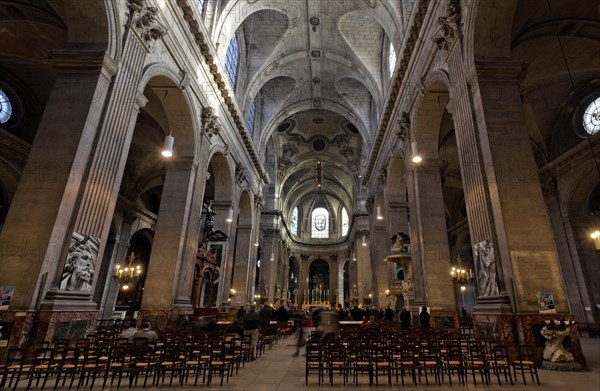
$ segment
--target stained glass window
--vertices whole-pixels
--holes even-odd
[[[12,114],[12,105],[8,97],[4,92],[5,91],[0,90],[0,123],[3,124],[5,123],[11,118]]]
[[[250,105],[248,112],[247,125],[249,131],[252,136],[254,133],[255,116],[256,112],[256,105],[255,100],[253,100]]]
[[[292,212],[291,216],[290,229],[292,234],[297,235],[298,235],[298,207],[295,207]]]
[[[600,131],[600,97],[598,97],[588,105],[586,109],[583,114],[583,125],[586,132],[590,135],[594,135]]]
[[[391,42],[389,44],[388,63],[388,67],[390,76],[392,75],[395,69],[396,59],[397,59],[395,50]]]
[[[234,35],[229,44],[228,51],[227,49],[225,68],[230,81],[233,88],[235,88],[237,79],[237,73],[239,58],[239,50],[237,37]]]
[[[329,212],[324,208],[320,207],[313,210],[312,215],[312,221],[311,238],[329,238]]]
[[[342,208],[341,216],[342,224],[341,223],[342,229],[342,236],[346,236],[348,232],[349,228],[349,217],[346,208]]]

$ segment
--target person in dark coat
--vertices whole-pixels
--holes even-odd
[[[423,330],[428,330],[430,327],[430,315],[427,311],[427,307],[423,305],[421,312],[419,316],[422,331]]]
[[[405,329],[409,327],[411,322],[411,315],[407,308],[404,308],[401,312],[399,316],[402,327],[403,328]]]
[[[388,305],[386,309],[385,310],[384,315],[384,319],[387,321],[392,321],[394,316],[394,312],[389,305]]]

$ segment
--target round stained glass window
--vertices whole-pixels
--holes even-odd
[[[600,96],[590,103],[584,112],[582,120],[585,131],[590,135],[594,135],[600,131]]]
[[[8,97],[4,92],[5,91],[0,90],[0,124],[4,124],[5,123],[11,118],[12,114],[12,106],[10,101]]]

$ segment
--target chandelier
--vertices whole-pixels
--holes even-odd
[[[117,281],[121,286],[123,290],[128,290],[130,286],[135,285],[140,278],[142,274],[142,270],[140,265],[134,265],[136,258],[133,252],[127,257],[128,264],[126,265],[117,264],[115,267],[114,276]]]
[[[462,261],[460,255],[457,258],[457,265],[451,267],[450,274],[451,278],[453,282],[461,285],[465,285],[471,282],[475,277],[475,276],[471,269],[467,271],[462,265]]]

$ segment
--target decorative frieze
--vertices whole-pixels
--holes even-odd
[[[235,172],[236,184],[241,185],[245,182],[247,181],[247,173],[246,168],[239,163],[236,164]]]
[[[404,145],[406,145],[409,139],[410,135],[410,115],[406,112],[402,112],[398,121],[399,126],[396,133],[398,140]]]
[[[264,206],[264,202],[262,196],[258,195],[254,197],[254,204],[255,208],[261,211],[263,210]]]

